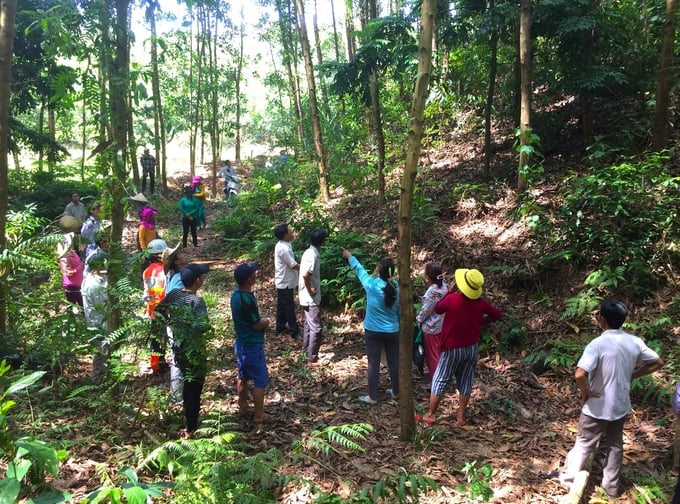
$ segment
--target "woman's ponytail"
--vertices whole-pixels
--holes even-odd
[[[391,308],[394,304],[396,300],[396,281],[390,277],[394,276],[395,267],[393,261],[389,258],[384,258],[378,264],[378,273],[381,279],[385,281],[386,285],[383,289],[385,306]]]

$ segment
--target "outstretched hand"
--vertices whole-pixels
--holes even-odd
[[[342,254],[343,258],[348,259],[353,256],[352,255],[352,254],[347,250],[343,247],[341,247],[342,249]]]

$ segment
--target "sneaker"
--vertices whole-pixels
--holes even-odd
[[[394,393],[392,389],[391,388],[387,388],[389,389],[386,389],[386,393],[389,397],[390,399],[394,400],[398,400],[398,395]]]
[[[378,401],[371,398],[367,395],[363,395],[358,397],[359,402],[370,405],[374,405],[378,403]]]

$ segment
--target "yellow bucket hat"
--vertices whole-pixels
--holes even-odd
[[[455,272],[455,279],[458,289],[467,297],[474,300],[480,298],[482,294],[482,289],[485,280],[483,275],[478,269],[457,269]]]

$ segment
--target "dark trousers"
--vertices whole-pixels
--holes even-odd
[[[142,181],[142,187],[141,192],[144,193],[146,192],[146,188],[147,176],[149,177],[149,183],[150,193],[154,193],[155,181],[155,175],[154,170],[151,171],[143,170]]]
[[[376,400],[378,399],[379,372],[380,368],[382,350],[384,346],[390,377],[391,386],[394,394],[398,396],[399,390],[399,332],[381,332],[365,330],[365,341],[368,364],[368,390],[370,398]]]
[[[183,217],[182,221],[183,233],[182,241],[183,247],[187,246],[188,233],[191,231],[192,241],[194,246],[197,246],[197,223],[196,219],[191,220],[187,217]]]
[[[72,286],[64,287],[66,300],[72,303],[77,304],[82,307],[83,303],[81,291],[80,286]]]
[[[287,325],[292,337],[296,338],[299,336],[300,330],[296,318],[294,296],[294,289],[290,288],[291,289],[277,289],[276,327],[276,332],[279,333],[285,330]]]
[[[204,383],[204,380],[194,380],[190,381],[185,381],[183,388],[183,404],[186,421],[186,428],[188,432],[194,432],[198,427],[198,421],[200,409],[201,396]]]
[[[677,480],[674,493],[672,499],[671,504],[680,504],[680,475]]]
[[[305,319],[303,333],[303,349],[307,352],[308,361],[313,362],[317,361],[322,338],[322,326],[321,315],[319,306],[313,305],[311,306],[302,306]]]

